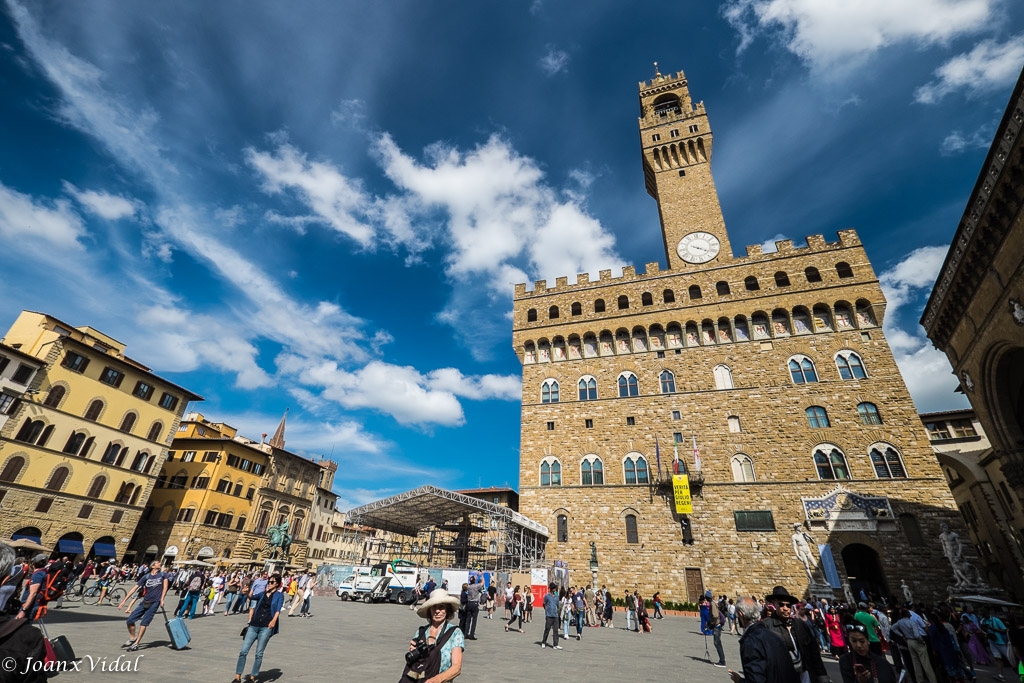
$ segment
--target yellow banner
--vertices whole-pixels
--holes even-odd
[[[673,489],[675,504],[675,509],[678,514],[692,514],[693,510],[692,501],[689,484],[688,475],[684,474],[677,474],[672,476],[673,484]]]

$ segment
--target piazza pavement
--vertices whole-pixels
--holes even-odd
[[[501,619],[480,619],[476,641],[467,641],[461,682],[586,681],[590,683],[633,681],[728,682],[727,670],[714,667],[705,657],[705,639],[699,632],[699,619],[672,615],[653,622],[653,633],[641,635],[624,630],[624,612],[615,612],[616,628],[584,628],[582,640],[560,641],[564,651],[539,648],[544,619],[523,625],[525,633],[505,633]],[[157,615],[138,651],[130,654],[119,647],[127,638],[123,614],[108,606],[87,606],[73,602],[60,609],[52,609],[46,621],[50,636],[67,635],[81,661],[78,672],[62,673],[52,680],[62,683],[136,681],[163,683],[232,681],[241,641],[238,633],[247,621],[244,615],[198,617],[188,623],[193,637],[189,648],[178,652],[170,648],[162,616]],[[269,641],[259,681],[328,681],[396,683],[401,676],[408,642],[423,621],[407,608],[398,605],[343,602],[332,596],[316,596],[312,603],[313,618],[283,618],[279,634]],[[738,637],[724,634],[723,643],[729,668],[739,669]],[[841,680],[836,662],[827,656],[825,660],[833,681]],[[171,611],[178,602],[173,594],[167,602]],[[709,637],[706,643],[714,658],[714,648]],[[979,681],[992,678],[979,670]],[[110,670],[112,666],[135,669],[126,671]],[[247,661],[251,666],[255,646]]]

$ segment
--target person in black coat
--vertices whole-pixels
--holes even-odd
[[[780,638],[769,630],[763,621],[759,621],[760,607],[753,599],[744,597],[737,600],[735,604],[735,613],[743,634],[739,641],[743,675],[731,670],[729,674],[734,683],[799,683],[800,678],[795,669],[788,649]]]
[[[764,620],[766,627],[780,638],[790,652],[796,667],[803,671],[807,671],[812,683],[829,683],[829,677],[821,657],[820,649],[816,635],[811,631],[811,627],[802,619],[794,619],[794,607],[800,600],[790,594],[783,586],[776,586],[771,594],[766,595],[765,601],[775,607]]]
[[[31,625],[27,618],[18,619],[5,614],[0,614],[0,659],[5,663],[0,669],[0,683],[44,683],[48,680],[44,671],[27,671],[30,659],[40,663],[45,658],[46,652],[42,633]],[[15,561],[15,551],[7,545],[0,543],[0,576],[8,576]],[[8,664],[14,664],[8,672]]]
[[[867,628],[860,624],[848,624],[847,629],[847,636],[852,650],[839,658],[839,666],[844,683],[898,683],[898,677],[895,670],[885,657],[871,652]]]

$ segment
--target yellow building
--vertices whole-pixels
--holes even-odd
[[[0,490],[5,514],[0,518],[0,537],[20,536],[35,539],[63,554],[122,558],[151,492],[180,419],[189,401],[203,398],[153,373],[149,368],[126,356],[124,344],[90,327],[74,327],[46,314],[23,311],[7,332],[2,342],[22,355],[38,359],[40,366],[0,433]]]
[[[284,450],[284,419],[271,441],[256,441],[238,434],[233,426],[208,420],[201,414],[191,413],[182,420],[141,525],[131,547],[148,557],[162,557],[166,560],[198,559],[263,563],[271,557],[266,533],[270,526],[288,522],[293,539],[289,554],[281,559],[284,563],[306,566],[310,538],[315,537],[316,527],[311,514],[318,484],[327,465]]]

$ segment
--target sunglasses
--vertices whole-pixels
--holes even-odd
[[[848,631],[857,631],[866,634],[867,630],[865,626],[859,625],[847,624],[845,628]]]

